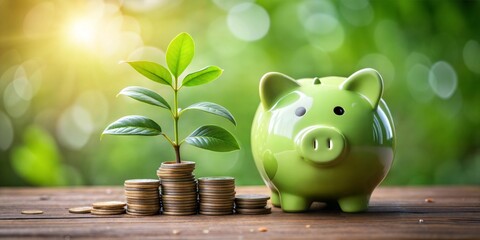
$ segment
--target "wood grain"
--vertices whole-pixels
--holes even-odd
[[[181,217],[161,215],[148,217],[134,217],[129,215],[109,216],[96,216],[88,214],[72,214],[67,211],[71,207],[89,205],[95,201],[114,200],[124,200],[123,187],[42,188],[0,188],[0,238],[47,239],[57,238],[70,239],[86,238],[125,239],[290,239],[316,239],[320,238],[331,239],[480,239],[480,187],[380,187],[373,193],[368,212],[354,214],[342,213],[338,208],[315,204],[308,213],[284,213],[276,207],[270,215],[245,215],[211,216],[198,215]],[[237,187],[237,193],[269,193],[265,187]],[[45,212],[40,215],[22,215],[21,210],[37,209]],[[431,198],[432,202],[426,202],[425,198]]]

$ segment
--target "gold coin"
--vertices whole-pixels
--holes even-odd
[[[160,203],[160,199],[156,198],[158,199],[131,199],[127,198],[127,205],[132,203],[135,204],[135,203],[138,204],[158,204]]]
[[[168,211],[175,212],[173,211],[178,212],[192,211],[197,209],[197,205],[188,206],[177,206],[171,205],[173,206],[163,206],[163,210]]]
[[[199,211],[200,214],[205,215],[228,215],[233,214],[233,211]]]
[[[198,191],[200,192],[199,193],[203,195],[208,194],[221,195],[225,195],[232,196],[234,195],[234,191],[230,190],[222,190],[224,191],[217,190],[207,189],[209,190],[202,189]]]
[[[157,174],[158,172],[169,173],[184,173],[193,174],[194,168],[168,168],[162,167],[158,169],[157,170]]]
[[[253,215],[262,214],[267,214],[271,213],[271,208],[269,207],[265,207],[261,209],[248,209],[236,208],[235,211],[240,214],[249,214]]]
[[[197,179],[200,181],[206,181],[204,182],[213,181],[234,181],[235,179],[236,178],[225,176],[221,176],[219,177],[202,177]]]
[[[233,206],[227,207],[210,207],[200,206],[200,211],[228,211],[233,212]]]
[[[267,195],[259,194],[239,194],[241,195],[236,195],[236,201],[253,201],[258,200],[258,201],[262,200],[265,201],[271,198]]]
[[[95,208],[91,210],[91,214],[98,215],[117,215],[125,213],[125,209],[119,210],[109,210],[95,209]]]
[[[42,213],[45,213],[41,210],[24,210],[20,212],[23,214],[30,215],[44,214]]]
[[[162,176],[158,175],[159,179],[161,179],[161,185],[171,182],[174,183],[186,182],[195,183],[194,178],[196,177],[192,176]]]
[[[192,198],[188,199],[163,199],[162,203],[165,204],[182,204],[197,203],[197,199],[195,198]]]
[[[233,184],[205,184],[201,182],[198,183],[199,187],[204,188],[225,188],[234,189],[235,187],[235,185]]]
[[[159,197],[151,198],[132,197],[126,197],[127,203],[130,202],[145,202],[143,201],[148,202],[160,202],[160,198]]]
[[[104,210],[111,209],[118,209],[125,208],[123,207],[127,204],[125,202],[117,201],[107,201],[103,202],[96,202],[92,204],[92,205],[94,209],[106,209]]]
[[[189,189],[185,189],[187,190],[164,190],[161,192],[163,196],[164,195],[190,195],[192,193],[196,193],[196,191]]]
[[[186,172],[167,172],[157,171],[157,176],[169,177],[178,177],[182,178],[183,177],[188,178],[192,176],[190,172],[184,173]]]
[[[125,196],[130,197],[135,197],[140,198],[138,197],[149,198],[153,198],[161,196],[159,192],[153,193],[137,193],[127,192],[126,191]]]
[[[221,194],[209,192],[205,192],[201,191],[199,194],[200,198],[206,197],[207,198],[211,197],[212,198],[234,198],[235,196],[235,192],[227,193],[221,193]]]
[[[180,163],[178,163],[170,161],[171,162],[162,162],[160,169],[161,168],[195,168],[195,162],[187,161],[183,161]]]
[[[152,191],[156,189],[160,186],[160,184],[154,185],[130,185],[124,184],[125,190],[140,191],[146,191],[150,190]]]
[[[162,190],[163,188],[180,187],[189,187],[196,188],[197,186],[196,182],[164,182],[162,185]]]
[[[127,210],[127,211],[137,213],[146,213],[157,212],[158,214],[159,210],[160,209],[156,210],[157,209],[150,210],[140,209],[130,208],[128,209]]]
[[[128,185],[138,185],[142,186],[147,185],[154,185],[154,186],[159,184],[159,180],[157,179],[129,179],[131,180],[126,180],[124,183]]]
[[[185,204],[181,205],[171,204],[164,204],[162,205],[164,209],[190,209],[194,208],[193,209],[197,207],[197,204],[193,203],[191,204]]]
[[[163,211],[163,214],[166,215],[178,216],[193,215],[197,214],[197,213],[196,209],[195,211],[191,211],[179,212]]]
[[[88,206],[83,206],[81,207],[76,207],[70,208],[68,209],[70,213],[82,214],[86,213],[90,213],[92,209],[92,207]]]
[[[139,204],[129,204],[128,203],[127,208],[140,209],[150,210],[151,208],[151,210],[155,209],[159,209],[160,207],[160,205],[159,204],[155,205]]]
[[[196,200],[197,198],[196,194],[192,195],[193,194],[187,194],[183,195],[162,195],[162,201],[166,201],[170,200],[177,201],[188,200],[192,200],[190,199]]]
[[[246,205],[242,204],[235,204],[236,208],[245,208],[249,209],[256,208],[263,208],[268,204],[264,203],[266,204],[261,203],[263,204],[250,204]]]
[[[160,186],[160,184],[158,185],[153,186],[149,185],[146,185],[142,186],[138,185],[124,185],[124,190],[129,191],[153,191],[157,190]]]
[[[159,212],[135,212],[128,210],[125,212],[129,215],[138,216],[151,216],[159,214]]]

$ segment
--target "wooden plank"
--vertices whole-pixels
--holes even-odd
[[[233,238],[260,239],[268,238],[289,239],[325,238],[358,239],[480,239],[480,187],[430,187],[426,188],[408,187],[379,187],[373,194],[368,212],[353,214],[344,213],[334,208],[326,208],[321,204],[315,204],[308,213],[284,213],[276,207],[270,215],[245,215],[211,216],[198,215],[178,217],[162,215],[147,217],[136,217],[125,215],[103,217],[90,215],[70,214],[67,209],[74,206],[88,205],[95,201],[112,200],[124,200],[122,187],[84,187],[82,188],[0,188],[0,238],[78,238],[157,239],[187,238],[204,239],[229,239]],[[237,187],[237,193],[269,193],[265,187]],[[26,209],[40,209],[46,213],[40,215],[23,215],[19,212]],[[260,232],[258,228],[266,228],[267,232]],[[426,202],[424,198],[431,198],[433,202]]]

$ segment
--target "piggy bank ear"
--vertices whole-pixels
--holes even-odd
[[[340,85],[340,89],[351,91],[358,93],[367,99],[374,110],[376,108],[383,93],[383,80],[380,74],[375,70],[370,68],[366,68],[356,72],[349,77]]]
[[[269,109],[274,106],[277,101],[288,93],[291,92],[300,86],[294,79],[290,77],[280,73],[275,72],[271,72],[266,74],[261,78],[259,87],[260,93],[260,98],[263,105],[265,109]]]

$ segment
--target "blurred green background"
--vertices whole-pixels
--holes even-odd
[[[397,152],[393,167],[383,185],[480,184],[480,1],[436,0],[425,1],[311,0],[286,1],[280,0],[144,0],[66,1],[0,0],[0,186],[117,185],[130,178],[156,178],[155,172],[161,162],[174,159],[173,150],[162,137],[122,137],[106,136],[100,141],[100,132],[112,121],[124,115],[141,114],[157,120],[169,135],[173,131],[168,114],[157,108],[115,95],[124,87],[134,85],[155,89],[168,99],[173,98],[168,89],[143,77],[126,64],[117,64],[122,60],[153,60],[165,65],[164,52],[170,40],[180,32],[189,32],[196,42],[196,55],[188,72],[210,65],[217,65],[226,70],[219,80],[196,88],[187,88],[180,92],[181,108],[201,100],[215,102],[231,110],[238,122],[236,129],[225,120],[199,112],[187,113],[181,122],[183,137],[201,124],[212,123],[225,127],[238,137],[242,150],[229,153],[215,153],[186,146],[182,147],[183,159],[197,161],[196,176],[230,175],[235,177],[238,185],[262,184],[253,162],[250,144],[250,127],[259,101],[258,83],[261,76],[268,71],[279,71],[296,78],[323,76],[347,76],[364,67],[376,68],[385,79],[384,98],[388,103],[396,124],[397,134]]]

